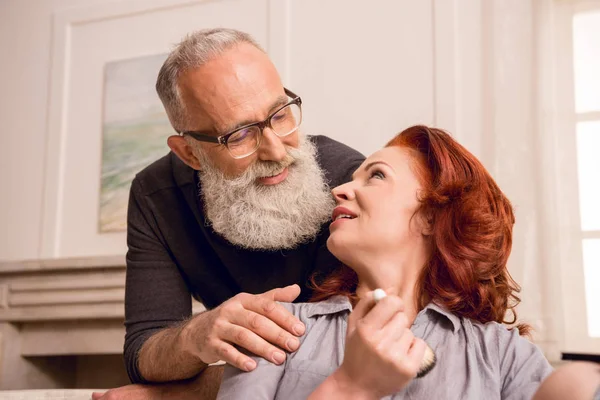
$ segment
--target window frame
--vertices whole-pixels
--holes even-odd
[[[600,0],[573,0],[569,1],[558,0],[554,2],[553,22],[554,26],[554,98],[555,104],[553,153],[556,164],[554,171],[554,189],[558,232],[560,283],[563,319],[563,338],[561,346],[561,353],[600,354],[600,338],[589,337],[583,257],[583,239],[600,238],[600,231],[583,231],[581,226],[580,211],[578,163],[577,156],[577,124],[583,121],[600,120],[600,111],[576,113],[575,106],[575,89],[573,35],[573,17],[578,13],[600,10]]]

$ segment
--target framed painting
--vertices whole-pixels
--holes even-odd
[[[102,149],[98,229],[100,233],[125,231],[126,227],[126,214],[130,185],[136,173],[168,152],[166,138],[173,133],[168,118],[154,89],[154,82],[162,64],[168,55],[164,54],[110,62],[105,65],[104,75],[102,135]]]

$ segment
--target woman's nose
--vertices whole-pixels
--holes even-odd
[[[351,186],[351,182],[348,182],[348,183],[338,186],[333,189],[332,190],[332,194],[334,198],[338,203],[345,200],[345,201],[354,199],[354,193]]]

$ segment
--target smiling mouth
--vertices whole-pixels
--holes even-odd
[[[288,166],[281,171],[271,176],[267,176],[259,178],[257,180],[260,184],[268,186],[275,185],[276,185],[282,182],[287,178],[288,174]]]
[[[357,216],[353,211],[349,209],[342,206],[338,206],[333,210],[332,215],[332,223],[337,221],[341,219],[355,219]]]
[[[264,176],[259,179],[266,178],[271,178],[277,176],[281,174],[285,171],[285,168],[283,169],[282,170],[272,174],[273,175],[265,176]]]
[[[335,221],[336,221],[340,219],[352,219],[356,218],[356,217],[346,214],[339,214],[332,220]]]

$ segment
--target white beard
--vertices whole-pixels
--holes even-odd
[[[291,249],[300,244],[314,239],[324,223],[330,219],[335,203],[316,159],[316,146],[301,134],[298,148],[287,148],[288,153],[282,162],[256,160],[240,177],[228,178],[217,168],[211,162],[201,149],[193,145],[194,154],[199,160],[202,166],[199,176],[201,184],[200,194],[203,199],[205,215],[213,230],[235,245],[248,249],[259,250],[268,250]],[[288,176],[283,182],[270,186],[257,183],[258,178],[272,176],[283,171],[288,166]]]

